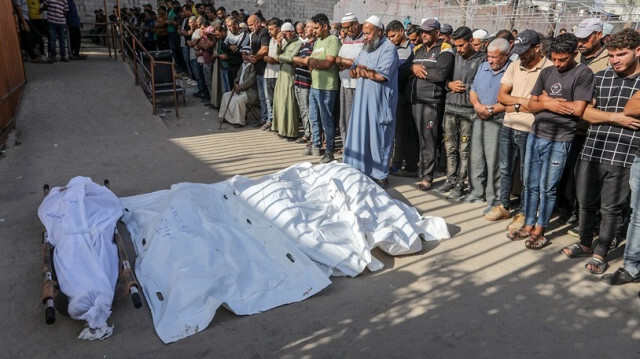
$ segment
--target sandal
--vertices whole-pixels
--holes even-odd
[[[431,189],[432,188],[432,184],[430,181],[422,180],[418,185],[418,189],[422,191],[427,191]]]
[[[608,267],[608,263],[604,260],[602,260],[598,258],[592,257],[585,265],[585,270],[593,274],[602,274],[606,271]],[[596,268],[595,270],[587,268],[590,265]]]
[[[517,231],[511,231],[507,233],[506,237],[512,241],[517,241],[525,239],[530,237],[530,232],[523,229],[521,229]]]
[[[572,258],[587,257],[592,256],[593,252],[586,252],[582,246],[576,243],[573,244],[564,248],[559,252],[563,254],[567,257]],[[565,252],[565,250],[569,250],[571,252],[569,253]]]
[[[270,130],[270,129],[272,126],[272,124],[268,122],[264,124],[260,129],[264,131]]]
[[[530,234],[530,239],[529,239],[525,241],[525,247],[532,250],[539,250],[545,247],[550,243],[548,239],[541,235]]]
[[[294,142],[299,143],[306,143],[310,140],[309,139],[306,135],[304,136],[299,138]]]

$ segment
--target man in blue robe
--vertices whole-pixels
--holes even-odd
[[[355,60],[354,65],[350,72],[350,76],[357,79],[356,90],[352,110],[351,122],[344,147],[343,162],[357,168],[367,175],[384,188],[388,185],[389,166],[395,131],[395,115],[398,98],[398,54],[395,46],[383,36],[383,25],[379,17],[372,16],[363,24],[363,32],[365,37],[363,49]]]

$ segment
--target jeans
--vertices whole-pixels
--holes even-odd
[[[437,140],[438,136],[438,127],[440,127],[443,114],[444,106],[442,103],[416,103],[412,105],[412,112],[418,133],[420,157],[420,171],[419,175],[421,179],[431,182],[434,176],[436,160],[438,153],[439,144]]]
[[[571,146],[571,142],[553,141],[539,137],[530,133],[527,142],[525,158],[524,180],[526,183],[524,191],[524,195],[526,199],[526,207],[524,207],[525,218],[525,225],[530,226],[536,225],[544,228],[548,227],[549,221],[554,210],[557,197],[557,187],[565,167],[567,157]]]
[[[204,76],[202,64],[199,64],[196,59],[192,59],[194,60],[191,60],[191,66],[193,71],[196,78],[198,88],[199,92],[200,93],[204,95],[208,98],[210,97],[209,92],[206,86],[206,83],[204,79]]]
[[[498,143],[500,170],[500,203],[506,210],[511,208],[510,196],[513,188],[513,175],[515,168],[517,158],[519,157],[520,161],[519,165],[520,173],[523,183],[523,192],[521,196],[521,209],[526,208],[526,198],[524,194],[524,188],[526,188],[526,183],[524,173],[525,156],[528,136],[528,132],[520,131],[504,126],[500,128]]]
[[[221,69],[221,73],[222,83],[223,93],[231,91],[231,87],[232,88],[229,81],[229,70]]]
[[[638,276],[640,273],[640,157],[636,157],[630,171],[630,178],[629,182],[631,193],[631,207],[632,209],[631,220],[629,224],[626,238],[626,242],[624,254],[624,260],[623,267],[633,276]]]
[[[261,112],[261,122],[267,123],[268,119],[269,109],[267,100],[266,95],[266,85],[264,75],[256,75],[256,81],[258,92],[260,104]]]
[[[309,97],[310,89],[298,86],[294,86],[295,94],[298,105],[300,112],[300,116],[304,130],[304,134],[307,138],[311,138],[312,136],[311,124],[309,118]]]
[[[333,112],[337,91],[329,90],[322,90],[311,88],[309,99],[309,117],[312,124],[313,141],[313,145],[318,148],[322,148],[322,143],[320,133],[320,127],[321,125],[325,133],[326,147],[327,152],[335,152],[335,130]]]
[[[49,44],[48,42],[49,57],[53,58],[57,55],[56,48],[56,40],[57,38],[59,43],[60,49],[60,57],[65,59],[66,55],[66,46],[65,48],[66,40],[66,25],[61,25],[49,23]]]
[[[594,253],[603,257],[607,254],[611,243],[615,238],[618,232],[618,228],[622,220],[622,214],[626,207],[629,190],[629,168],[602,163],[580,160],[577,166],[575,175],[576,179],[576,189],[579,205],[579,223],[580,241],[583,246],[591,247],[597,222],[596,215],[600,209],[600,225],[599,236]]]
[[[277,78],[265,78],[265,82],[267,98],[268,118],[268,122],[272,122],[273,118],[273,108],[274,98],[275,84],[277,80]]]
[[[473,122],[473,127],[471,143],[469,166],[469,181],[471,188],[470,194],[477,198],[481,198],[486,195],[487,204],[492,207],[500,204],[498,198],[500,183],[499,144],[499,135],[502,127],[502,123],[494,119],[486,120],[475,118]]]
[[[190,48],[188,47],[181,47],[181,50],[183,58],[186,64],[186,70],[188,74],[188,75],[191,79],[195,79],[195,76],[193,70],[191,66],[191,63],[189,59]]]
[[[447,162],[447,182],[463,184],[467,178],[469,155],[472,133],[472,123],[473,114],[457,114],[445,112],[443,124],[444,126],[444,139]]]
[[[212,83],[212,64],[210,63],[202,63],[204,64],[199,64],[202,66],[203,76],[208,91],[211,93]]]

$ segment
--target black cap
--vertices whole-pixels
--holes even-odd
[[[533,30],[528,29],[518,33],[518,34],[514,42],[513,48],[511,52],[519,55],[525,52],[532,46],[539,44],[540,42],[539,36],[537,32]]]

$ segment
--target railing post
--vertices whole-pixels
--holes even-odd
[[[173,62],[171,62],[172,83],[173,87],[174,103],[176,115],[176,119],[177,118],[179,117],[178,106],[177,96],[176,87],[175,70]],[[184,87],[183,90],[184,92]]]
[[[154,116],[156,113],[156,96],[155,75],[155,60],[151,55],[150,57],[151,77],[151,90],[152,94],[153,112]]]
[[[138,80],[138,75],[137,66],[138,58],[136,52],[136,43],[135,38],[132,37],[132,52],[133,52],[132,56],[134,71],[135,84],[138,85],[139,81]]]

